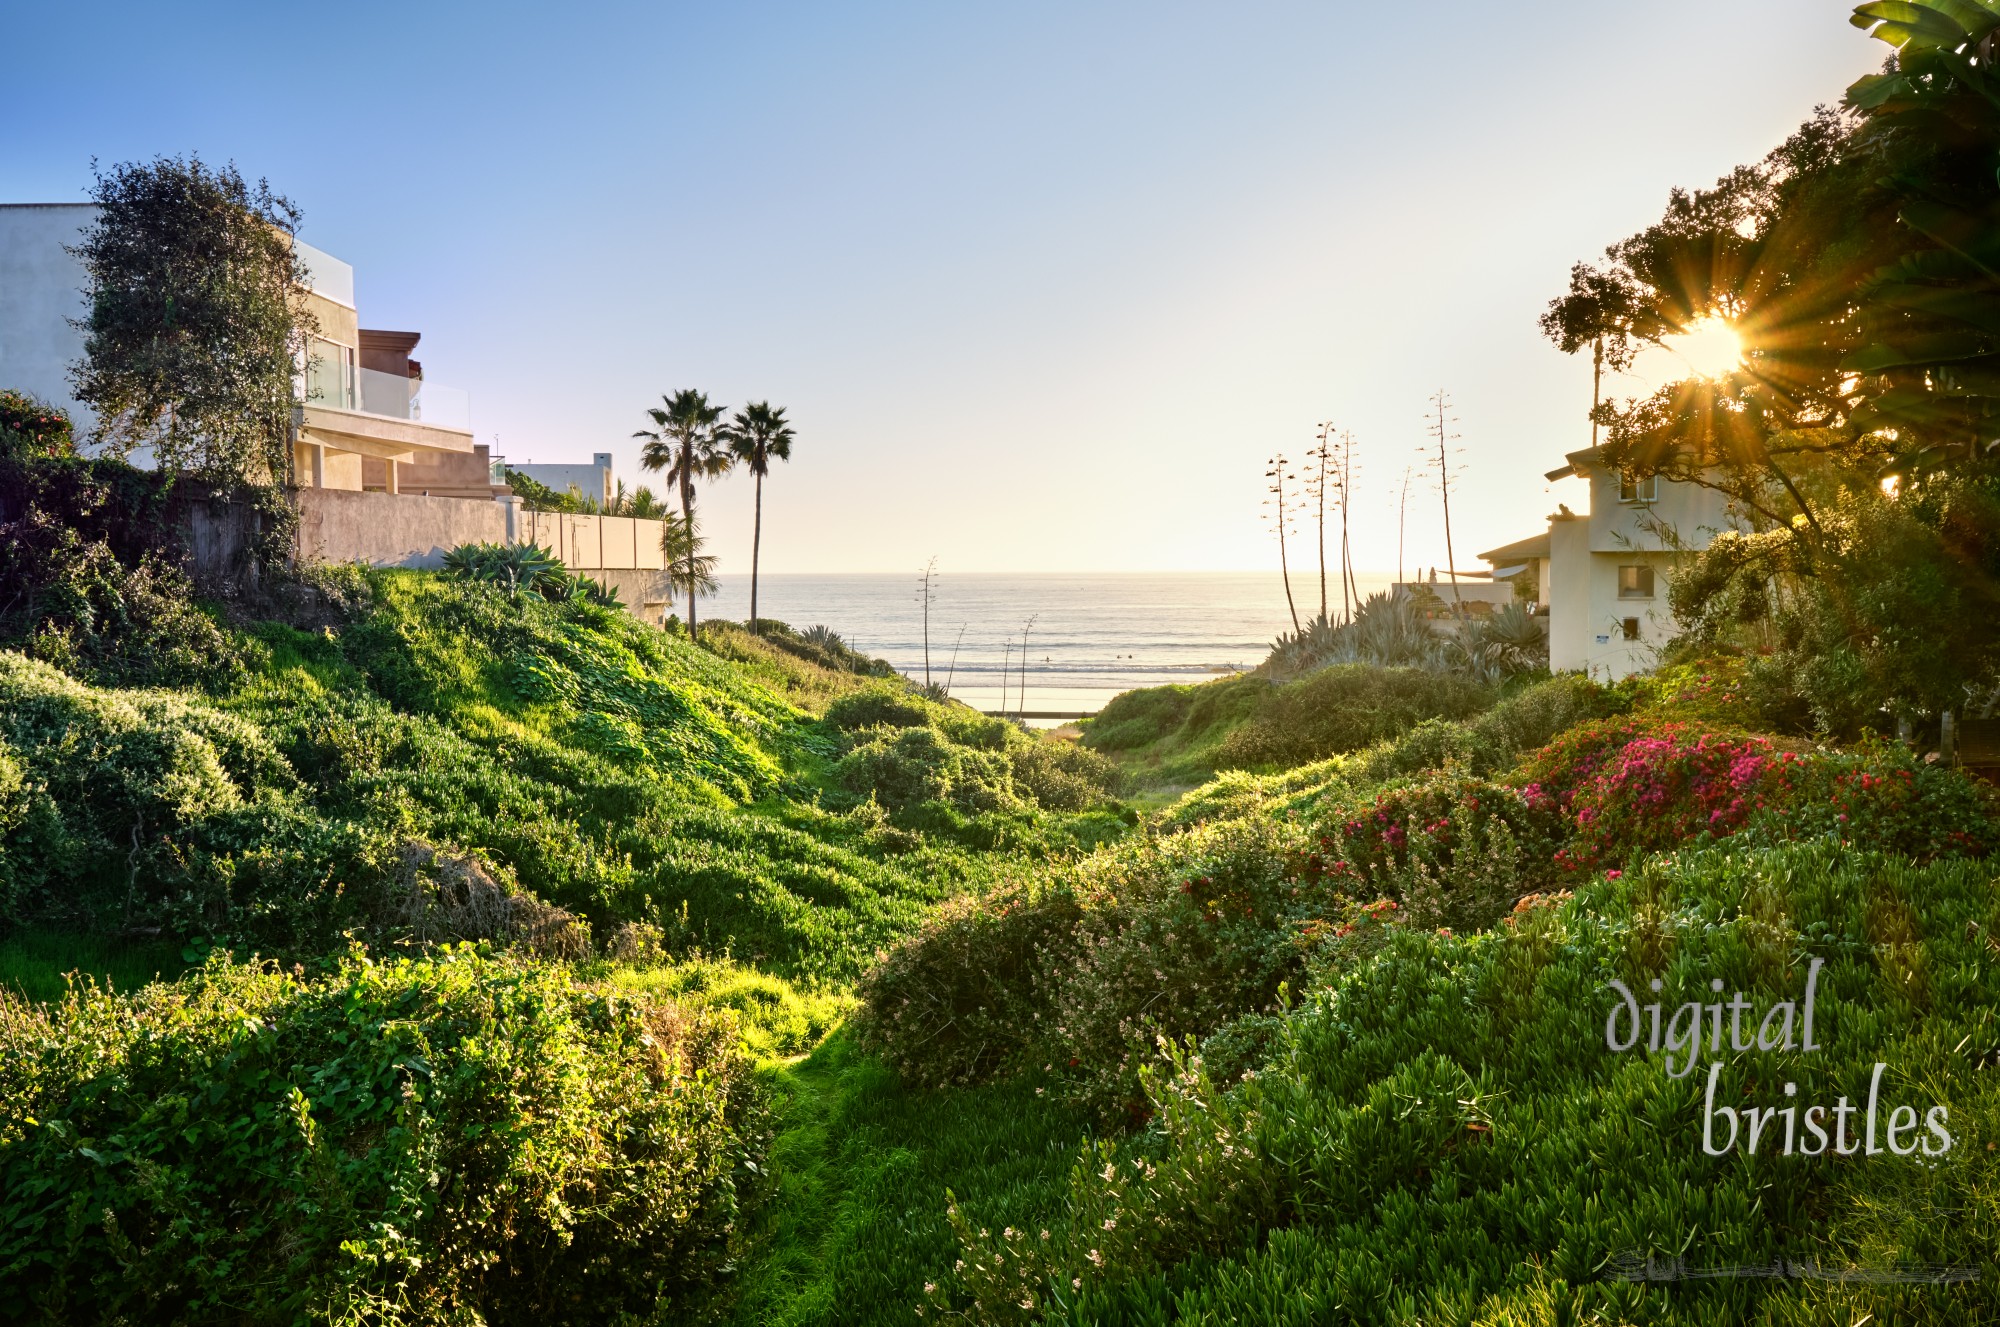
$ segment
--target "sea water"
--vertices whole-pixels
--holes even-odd
[[[1092,714],[1121,691],[1173,683],[1199,683],[1254,667],[1265,659],[1276,635],[1293,627],[1283,582],[1276,573],[939,574],[929,612],[929,679],[981,711]],[[759,586],[759,614],[801,628],[821,623],[839,632],[855,649],[886,660],[919,684],[926,678],[922,609],[916,575],[764,575]],[[700,605],[703,616],[741,620],[749,615],[747,574],[724,574],[720,591]],[[1292,590],[1302,622],[1318,612],[1318,579],[1293,577]],[[1393,576],[1357,576],[1363,595],[1387,589]],[[1341,614],[1338,586],[1328,585],[1333,615]]]

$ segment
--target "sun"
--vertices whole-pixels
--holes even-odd
[[[1662,344],[1690,367],[1696,375],[1711,379],[1724,377],[1742,368],[1744,357],[1741,340],[1734,326],[1722,318],[1710,316],[1691,322],[1683,333],[1664,338]]]

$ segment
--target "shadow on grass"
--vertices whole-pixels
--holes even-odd
[[[1056,1210],[1087,1127],[1081,1115],[1035,1092],[1025,1079],[975,1088],[940,1091],[906,1090],[891,1071],[860,1051],[843,1029],[803,1060],[767,1067],[778,1131],[768,1159],[769,1186],[753,1218],[728,1320],[742,1325],[912,1323],[926,1281],[943,1281],[959,1253],[944,1215],[949,1187],[974,1223],[996,1224]]]
[[[127,941],[69,931],[32,929],[17,930],[0,939],[0,986],[33,1000],[46,1001],[60,999],[66,991],[67,975],[73,972],[110,982],[116,989],[131,990],[155,980],[171,980],[187,968],[178,945],[162,941]]]

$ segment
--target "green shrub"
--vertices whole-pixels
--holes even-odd
[[[1083,743],[1091,749],[1116,754],[1131,781],[1169,784],[1201,781],[1218,767],[1218,750],[1227,737],[1255,712],[1270,685],[1260,678],[1244,674],[1197,685],[1173,685],[1122,693],[1084,726]]]
[[[17,654],[0,651],[0,741],[13,774],[9,813],[0,818],[0,855],[6,862],[8,893],[0,902],[0,918],[11,924],[38,921],[117,929],[155,920],[185,877],[170,865],[189,851],[189,835],[199,826],[290,789],[297,781],[279,753],[255,726],[193,699],[167,692],[99,690]]]
[[[1980,1070],[2000,1048],[1986,993],[1987,931],[1997,918],[1988,870],[1964,861],[1923,866],[1820,844],[1759,853],[1720,849],[1693,853],[1523,909],[1509,926],[1472,938],[1392,926],[1373,955],[1333,969],[1283,1021],[1266,1062],[1232,1083],[1176,1047],[1147,1071],[1156,1128],[1139,1142],[1099,1141],[1080,1152],[1061,1217],[1017,1211],[956,1222],[963,1247],[958,1275],[940,1284],[926,1317],[960,1311],[973,1321],[1402,1324],[1457,1322],[1809,1323],[1874,1319],[1937,1324],[1992,1320],[2000,1311],[1989,1232],[1997,1211],[1989,1140],[2000,1127],[2000,1097]],[[1944,1104],[1953,1145],[1946,1158],[1781,1156],[1774,1127],[1755,1156],[1741,1142],[1719,1157],[1704,1151],[1703,1117],[1710,1056],[1680,1079],[1657,1056],[1606,1049],[1607,982],[1663,979],[1669,1001],[1711,999],[1710,979],[1747,993],[1755,1009],[1801,997],[1810,957],[1826,960],[1817,985],[1820,1049],[1714,1056],[1727,1108],[1791,1105],[1781,1085],[1796,1081],[1798,1103],[1862,1102],[1881,1063],[1883,1104]],[[1662,1285],[1621,1278],[1647,1261],[1693,1269],[1818,1265],[1832,1280],[1739,1276]],[[1979,1270],[1977,1281],[1897,1285],[1888,1272],[1945,1266]]]
[[[894,947],[860,983],[857,992],[863,1004],[854,1024],[863,1044],[913,1083],[931,1087],[981,1082],[1019,1063],[1022,1055],[1047,1033],[1039,985],[1051,955],[1068,952],[1082,911],[1075,891],[1068,887],[1012,884],[984,898],[962,897],[949,901],[911,937]]]
[[[0,388],[0,449],[17,449],[30,456],[60,457],[75,455],[73,424],[65,410],[18,391]]]
[[[1280,767],[1297,765],[1356,750],[1395,735],[1424,720],[1461,718],[1485,707],[1492,698],[1488,687],[1455,676],[1410,668],[1385,668],[1357,664],[1328,667],[1269,691],[1259,701],[1253,717],[1224,740],[1216,756],[1220,767]]]
[[[57,1320],[479,1322],[614,1322],[692,1297],[726,1261],[757,1126],[754,1105],[727,1019],[574,987],[565,971],[458,952],[382,965],[353,957],[310,979],[214,960],[181,980],[120,997],[87,986],[53,1007],[0,1003],[0,1099],[0,1271],[13,1305]]]
[[[1137,1102],[1136,1070],[1158,1036],[1204,1035],[1241,1014],[1269,1006],[1282,982],[1298,978],[1311,945],[1303,928],[1341,906],[1328,888],[1303,879],[1305,837],[1293,824],[1257,817],[1198,827],[1184,834],[1122,843],[1065,869],[1043,884],[1006,888],[982,899],[956,901],[916,935],[895,948],[861,988],[867,1043],[918,1083],[968,1082],[1034,1061],[1046,1062],[1071,1091],[1102,1113],[1117,1115]]]
[[[1044,738],[1027,743],[1011,753],[1010,762],[1016,787],[1043,808],[1056,811],[1082,811],[1105,800],[1118,779],[1115,765],[1107,758],[1078,744],[1051,738]]]
[[[1984,854],[2000,845],[2000,800],[1959,772],[1916,760],[1902,747],[1881,742],[1844,753],[1794,750],[1763,736],[1718,732],[1679,720],[1641,717],[1583,723],[1526,761],[1519,775],[1527,801],[1568,821],[1568,839],[1557,860],[1574,870],[1616,865],[1640,854],[1708,837],[1721,838],[1753,826],[1763,842],[1823,835],[1869,849],[1897,851],[1920,857],[1944,853]]]
[[[908,728],[930,726],[940,708],[905,689],[879,684],[855,691],[832,702],[826,710],[825,723],[838,731],[853,732],[881,726]]]
[[[1561,874],[1556,852],[1564,830],[1562,819],[1541,801],[1524,798],[1516,788],[1449,771],[1391,785],[1365,800],[1329,803],[1317,812],[1317,850],[1308,858],[1308,871],[1359,899],[1385,898],[1402,903],[1415,923],[1470,932],[1491,926],[1523,896],[1554,884]]]
[[[944,802],[970,812],[1005,810],[1018,805],[1008,761],[1002,756],[953,743],[932,727],[906,727],[856,747],[835,766],[834,778],[841,787],[857,797],[872,798],[891,811],[913,807],[922,802]]]

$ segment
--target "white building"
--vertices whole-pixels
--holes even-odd
[[[1568,454],[1566,466],[1547,473],[1550,481],[1575,476],[1590,483],[1590,510],[1579,514],[1564,506],[1549,518],[1545,532],[1480,554],[1497,582],[1533,573],[1538,586],[1538,610],[1547,614],[1552,670],[1581,671],[1611,681],[1652,667],[1675,629],[1666,594],[1676,555],[1705,548],[1718,532],[1748,527],[1731,512],[1726,497],[1708,488],[1653,478],[1634,484],[1603,464],[1596,449]]]
[[[300,487],[492,499],[496,495],[485,447],[474,445],[466,393],[426,383],[421,363],[410,356],[420,334],[363,328],[358,317],[352,266],[295,240],[306,273],[305,302],[317,325],[304,368],[304,404],[295,412],[294,477]],[[87,314],[85,269],[69,251],[98,213],[96,204],[0,204],[0,385],[66,408],[84,436],[95,431],[95,415],[72,396],[69,368],[84,355],[84,333],[74,323]]]
[[[507,468],[531,478],[559,495],[574,490],[579,497],[589,498],[601,507],[607,503],[613,491],[613,456],[608,452],[594,453],[590,465],[553,463],[525,464],[507,463]]]

